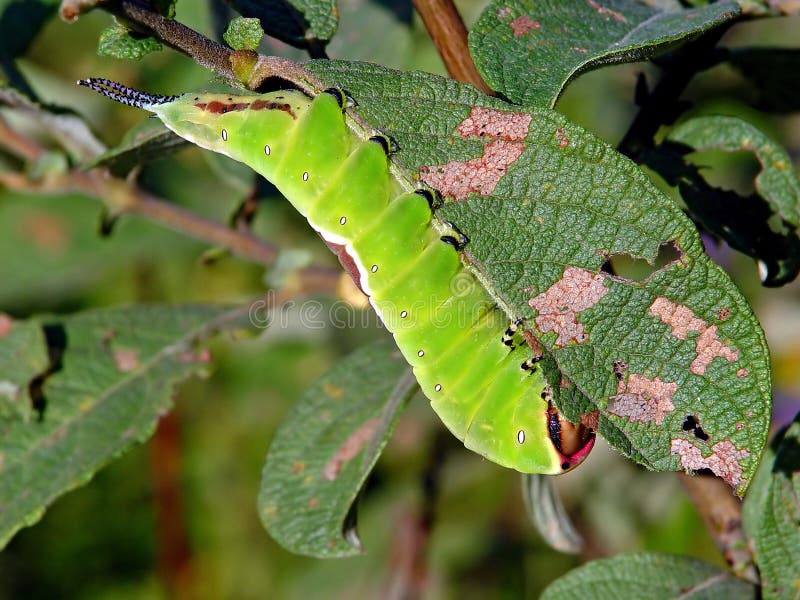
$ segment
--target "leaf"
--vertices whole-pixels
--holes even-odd
[[[771,139],[752,124],[736,117],[726,116],[703,116],[684,121],[667,134],[669,141],[691,147],[696,151],[721,150],[726,152],[747,151],[753,153],[762,167],[754,182],[756,194],[748,198],[735,198],[736,194],[695,182],[682,182],[681,190],[690,210],[709,230],[719,235],[734,247],[762,261],[762,279],[766,285],[781,285],[795,278],[800,267],[800,238],[797,231],[800,226],[800,183],[791,158],[778,142]]]
[[[355,499],[388,440],[405,403],[416,388],[416,383],[399,351],[391,344],[380,342],[363,347],[346,358],[308,389],[294,405],[276,433],[269,450],[264,468],[258,502],[262,521],[271,536],[285,548],[296,553],[319,557],[342,557],[361,553],[361,545],[354,526]]]
[[[35,319],[19,326],[45,330],[50,358],[49,374],[40,382],[43,406],[41,419],[34,421],[0,421],[0,546],[4,545],[16,531],[37,521],[48,505],[65,492],[85,483],[106,463],[135,444],[145,441],[153,433],[158,417],[171,408],[173,387],[182,380],[205,371],[207,356],[193,351],[192,345],[224,327],[239,326],[246,321],[246,310],[201,306],[141,306],[88,311],[70,316]],[[15,339],[8,337],[0,339],[0,356],[14,351]],[[38,356],[34,366],[38,368],[44,348],[40,332],[38,346],[28,350]]]
[[[751,89],[757,93],[756,106],[762,110],[780,112],[794,112],[800,110],[800,96],[794,91],[800,88],[800,48],[774,48],[748,47],[730,49],[727,60],[749,80]]]
[[[697,231],[679,209],[657,189],[636,165],[561,115],[549,109],[521,109],[480,94],[472,87],[421,73],[401,73],[362,63],[312,62],[308,66],[326,84],[346,88],[359,105],[354,110],[371,126],[390,135],[401,149],[392,157],[403,169],[397,173],[411,187],[421,181],[451,198],[438,213],[468,237],[465,257],[512,320],[520,318],[556,362],[567,387],[573,385],[623,433],[631,448],[656,470],[710,468],[741,493],[746,489],[766,440],[771,402],[768,352],[761,328],[735,284],[704,253]],[[610,257],[624,255],[654,263],[665,243],[678,257],[639,281],[611,276],[602,270]]]
[[[155,39],[151,37],[143,37],[121,25],[115,24],[105,29],[100,36],[97,52],[99,56],[106,56],[119,59],[138,60],[151,53],[163,49],[162,45]]]
[[[226,43],[232,48],[236,50],[246,49],[253,50],[257,49],[264,34],[263,30],[258,19],[254,18],[244,18],[240,17],[232,20],[229,25],[223,36]]]
[[[232,5],[242,16],[258,18],[264,31],[269,35],[297,47],[320,51],[333,36],[338,26],[337,0],[232,0]]]
[[[631,0],[578,0],[567,2],[560,0],[492,0],[469,35],[469,46],[479,72],[492,89],[501,93],[512,101],[521,104],[553,106],[569,82],[581,73],[609,64],[641,61],[665,52],[737,17],[741,13],[738,4],[727,0],[688,10],[662,12]]]
[[[0,313],[0,428],[17,425],[30,422],[33,416],[33,401],[29,392],[29,384],[47,369],[49,362],[42,330],[38,323],[14,320],[4,313]],[[2,467],[2,459],[0,459],[0,470]]]
[[[573,570],[548,586],[541,596],[541,600],[586,597],[595,600],[618,600],[622,598],[646,598],[650,600],[673,600],[677,598],[684,600],[706,599],[735,600],[754,600],[757,596],[756,589],[751,585],[712,565],[686,557],[655,553],[642,552],[638,553],[625,553],[606,559],[595,560]]]
[[[800,413],[792,424],[776,436],[765,455],[743,507],[743,519],[745,530],[750,538],[754,540],[755,556],[761,576],[762,591],[765,598],[797,598],[800,593],[800,572],[797,567],[800,563]]]
[[[169,130],[159,121],[155,119],[145,119],[135,127],[128,131],[119,145],[110,149],[82,166],[85,169],[104,167],[108,168],[113,175],[119,177],[124,177],[134,168],[155,159],[160,158],[185,146],[187,142]]]

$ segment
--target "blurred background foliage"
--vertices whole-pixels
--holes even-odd
[[[284,325],[254,339],[219,338],[211,347],[215,367],[210,379],[182,385],[173,415],[164,421],[154,439],[101,471],[90,484],[59,499],[36,526],[20,531],[0,557],[0,597],[15,598],[314,598],[391,597],[417,576],[412,559],[418,551],[420,515],[426,502],[423,479],[434,443],[445,446],[426,559],[432,597],[487,598],[536,597],[546,584],[586,560],[627,550],[659,550],[724,564],[673,473],[646,473],[600,445],[581,468],[557,479],[557,486],[588,545],[584,557],[559,554],[540,541],[525,516],[517,473],[489,464],[448,436],[439,441],[440,425],[420,396],[410,404],[370,480],[360,510],[359,529],[366,552],[362,557],[326,561],[290,555],[267,536],[256,513],[256,498],[265,452],[274,431],[301,390],[364,340],[386,335],[372,313],[351,309],[355,327],[301,328],[290,310]],[[106,239],[99,235],[100,203],[77,195],[42,196],[0,192],[0,310],[19,318],[42,312],[71,312],[98,306],[157,301],[245,302],[265,292],[264,272],[252,263],[209,251],[205,245],[135,217],[123,217]],[[131,62],[96,56],[97,39],[112,18],[96,10],[70,25],[53,16],[16,64],[42,100],[77,109],[103,141],[111,146],[143,118],[140,113],[75,87],[74,80],[88,76],[106,77],[157,93],[172,94],[208,86],[210,73],[168,49]],[[328,55],[444,74],[444,68],[408,0],[340,0],[341,28],[328,48]],[[762,289],[752,260],[707,239],[709,253],[725,267],[750,300],[765,329],[772,351],[776,389],[775,424],[785,424],[800,408],[800,288],[796,282],[777,290]],[[146,166],[141,181],[154,193],[205,216],[224,221],[253,188],[253,175],[194,147]],[[570,86],[557,108],[613,145],[622,137],[634,113],[633,90],[637,73],[656,74],[654,66],[635,64],[603,69],[583,76]],[[750,105],[758,95],[732,68],[723,64],[700,75],[687,92],[698,113],[745,114],[786,145],[797,165],[800,154],[800,116],[757,113]],[[277,196],[262,200],[253,228],[256,233],[284,248],[301,249],[319,264],[337,264],[303,219]],[[739,24],[726,35],[725,46],[797,44],[800,17]],[[217,40],[232,14],[226,5],[179,1],[177,19]],[[708,153],[702,163],[714,167],[720,186],[747,190],[756,167],[750,156]],[[262,42],[261,52],[302,59],[304,53],[274,39]],[[469,28],[486,2],[467,0],[457,3]]]

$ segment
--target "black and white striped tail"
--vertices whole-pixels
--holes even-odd
[[[147,109],[153,106],[171,102],[178,98],[178,96],[168,96],[151,94],[137,90],[116,82],[102,78],[88,78],[78,81],[77,83],[114,100],[121,103],[143,109]]]

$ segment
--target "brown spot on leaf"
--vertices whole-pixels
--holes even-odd
[[[622,379],[618,381],[617,395],[609,397],[608,411],[618,416],[627,417],[633,422],[663,424],[664,416],[675,409],[672,398],[678,387],[677,383],[664,382],[657,377],[652,380],[635,373],[631,373],[626,384]]]
[[[676,438],[671,441],[671,454],[680,456],[681,467],[688,470],[710,469],[714,474],[720,477],[735,489],[742,481],[742,467],[739,461],[750,456],[748,449],[739,450],[728,440],[724,440],[715,444],[711,447],[712,454],[707,457],[703,457],[701,449],[692,442],[686,439]]]
[[[309,509],[313,509],[314,508],[318,505],[319,501],[317,497],[313,497],[309,500],[307,505]]]
[[[562,377],[560,380],[559,387],[562,389],[568,389],[572,387],[572,383],[568,380]]]
[[[210,362],[211,356],[210,351],[206,349],[196,351],[188,350],[179,354],[178,357],[178,361],[185,364],[192,364],[194,363],[205,364]]]
[[[717,316],[719,320],[723,322],[727,320],[731,315],[731,313],[730,309],[726,308],[720,308],[717,312]]]
[[[570,138],[566,137],[564,129],[560,127],[555,130],[555,136],[558,141],[559,139],[559,147],[562,149],[567,147],[570,142]]]
[[[533,30],[539,29],[541,26],[540,22],[532,20],[526,15],[521,15],[509,23],[515,38],[521,37]]]
[[[594,410],[587,414],[581,414],[580,421],[583,426],[594,431],[596,431],[598,427],[600,414],[598,410]]]
[[[14,321],[10,316],[4,313],[0,313],[0,338],[7,336],[11,331],[13,327]]]
[[[623,381],[625,372],[630,368],[625,361],[621,360],[615,360],[613,364],[613,372],[618,381]]]
[[[509,141],[523,141],[527,137],[532,115],[524,113],[517,113],[476,106],[471,108],[470,115],[460,123],[456,130],[463,138],[476,137],[491,137]]]
[[[697,318],[688,307],[675,303],[663,297],[658,297],[649,308],[648,312],[672,328],[672,335],[681,340],[686,340],[690,331],[697,331],[699,334],[695,341],[697,355],[690,366],[691,372],[701,376],[710,363],[717,357],[722,357],[731,362],[738,360],[738,352],[723,344],[719,339],[716,325],[709,326],[701,319]]]
[[[61,219],[46,213],[37,211],[24,218],[20,224],[20,228],[24,236],[32,241],[42,251],[52,255],[61,255],[66,249],[69,242],[70,234],[66,223]]]
[[[594,0],[586,0],[587,4],[592,8],[599,14],[604,15],[608,15],[618,22],[623,23],[627,23],[626,18],[620,13],[608,8],[603,6]]]
[[[492,193],[500,180],[506,173],[508,167],[519,158],[526,146],[520,142],[509,142],[497,139],[487,144],[481,157],[462,162],[458,161],[452,161],[440,166],[420,166],[420,179],[428,185],[436,189],[444,196],[450,196],[458,200],[465,200],[471,192],[484,196]]]
[[[298,461],[293,463],[291,468],[293,473],[297,474],[302,473],[305,469],[305,463],[301,462]]]
[[[578,314],[597,304],[610,291],[604,284],[604,276],[578,267],[567,266],[561,279],[552,285],[548,290],[529,300],[529,305],[540,314],[533,320],[541,333],[553,331],[557,334],[555,345],[563,348],[570,342],[583,343],[589,336],[577,319]]]
[[[497,11],[496,15],[498,19],[504,19],[509,16],[512,12],[511,8],[507,6]]]
[[[331,481],[335,480],[338,476],[345,464],[357,456],[363,448],[374,436],[380,422],[380,418],[375,417],[367,421],[354,431],[350,435],[336,452],[329,460],[324,467],[322,475],[324,479]]]
[[[337,400],[341,399],[344,395],[344,391],[340,388],[329,382],[326,382],[323,386],[324,392],[331,398]]]
[[[139,367],[139,350],[117,349],[112,352],[117,369],[121,372],[129,372],[134,370]]]
[[[747,369],[742,368],[742,369],[737,370],[736,375],[741,378],[745,377],[749,374]]]

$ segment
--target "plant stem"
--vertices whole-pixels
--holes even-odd
[[[420,15],[437,50],[450,76],[455,80],[471,84],[481,91],[486,94],[493,94],[491,90],[479,74],[469,52],[467,40],[467,30],[452,0],[413,0],[413,4]]]

